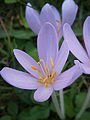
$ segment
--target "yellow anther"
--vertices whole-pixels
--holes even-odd
[[[33,66],[30,67],[34,70],[37,70],[37,68]]]
[[[51,80],[56,76],[56,72],[54,72],[51,77]]]
[[[45,66],[44,65],[43,68],[45,72],[46,70]]]
[[[43,80],[43,83],[44,81],[45,83],[48,78],[47,77]]]
[[[50,61],[52,68],[54,68],[54,64],[52,58],[50,56]]]
[[[55,80],[56,72],[54,72],[54,63],[52,58],[50,58],[50,63],[52,68],[50,69],[48,65],[48,64],[43,63],[43,60],[41,60],[37,63],[40,67],[40,69],[39,69],[32,65],[31,68],[35,71],[37,71],[35,72],[39,75],[39,79],[37,81],[43,85],[45,85],[46,89],[47,88],[52,84],[56,81]],[[42,61],[42,65],[41,63]],[[52,69],[53,69],[53,70],[52,71]]]
[[[49,66],[48,68],[48,64],[46,64],[46,70],[48,73]]]

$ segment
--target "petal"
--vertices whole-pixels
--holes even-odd
[[[83,32],[85,45],[89,56],[90,58],[90,16],[88,16],[84,23]]]
[[[14,54],[19,63],[23,66],[24,70],[25,69],[34,76],[38,78],[38,76],[37,72],[32,69],[31,66],[33,66],[37,68],[38,70],[38,66],[36,61],[26,53],[18,49],[14,49]]]
[[[61,22],[60,18],[60,15],[57,9],[52,5],[51,6],[52,10],[55,17],[55,18],[57,25],[60,20]]]
[[[66,41],[64,41],[61,46],[60,51],[59,49],[58,56],[56,58],[55,70],[59,75],[62,70],[67,60],[69,53],[69,51]]]
[[[34,99],[39,102],[43,102],[49,99],[49,98],[53,92],[53,88],[51,87],[46,88],[43,86],[39,88],[35,91],[34,95]]]
[[[88,74],[90,74],[90,63],[86,64],[80,63],[79,61],[75,60],[75,64],[79,66],[81,70],[82,68],[83,72],[83,73]]]
[[[76,65],[75,65],[69,69],[61,74],[58,78],[58,79],[53,85],[54,89],[56,90],[60,90],[67,87],[73,83],[81,74],[82,76],[82,70]]]
[[[41,86],[37,81],[36,78],[32,77],[30,74],[23,72],[13,69],[12,68],[4,67],[1,71],[0,73],[2,77],[5,81],[13,86],[18,87],[16,88],[27,89],[36,89]]]
[[[58,50],[58,40],[56,30],[53,26],[53,25],[49,23],[45,23],[42,27],[39,33],[37,43],[38,50],[39,58],[44,60],[46,62],[49,58],[49,61],[51,56],[53,60],[54,60],[57,54]]]
[[[32,30],[34,33],[38,34],[41,26],[40,18],[39,17],[39,13],[35,10],[34,10],[30,4],[29,2],[26,7],[26,9],[25,13],[27,22],[29,26]]]
[[[64,36],[64,38],[66,41],[70,50],[76,58],[80,60],[81,62],[86,63],[90,60],[89,59],[86,52],[77,39],[71,28],[69,24],[66,23],[63,28]]]
[[[49,5],[48,3],[44,5],[41,11],[40,15],[40,19],[43,25],[45,22],[50,22],[51,24],[55,26],[56,29],[56,20],[52,9],[51,5]]]
[[[75,3],[74,0],[65,0],[62,5],[62,23],[65,24],[63,23],[67,23],[71,25],[72,25],[76,17],[77,11],[78,11],[78,7]]]
[[[63,33],[63,26],[65,23],[69,23],[67,24],[72,25],[76,17],[77,11],[78,11],[78,7],[73,0],[65,0],[62,5],[62,21],[59,33],[59,41],[62,37]]]

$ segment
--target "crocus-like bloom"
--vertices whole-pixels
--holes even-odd
[[[14,54],[16,58],[19,62],[25,69],[28,73],[23,72],[6,67],[2,69],[0,73],[4,80],[10,84],[14,86],[19,88],[33,90],[33,89],[37,89],[35,93],[34,94],[34,99],[37,101],[42,102],[48,99],[50,99],[49,98],[53,92],[53,90],[59,90],[64,88],[68,86],[78,78],[82,73],[79,69],[80,68],[76,65],[68,70],[62,73],[61,72],[66,61],[69,53],[68,47],[67,47],[65,42],[64,41],[59,51],[58,48],[58,40],[56,30],[53,26],[53,25],[49,23],[45,23],[41,29],[38,36],[37,45],[38,52],[40,61],[37,63],[34,59],[24,52],[20,50],[16,49],[14,49]]]
[[[76,17],[77,12],[78,8],[79,7],[75,4],[74,0],[65,0],[62,5],[62,21],[61,23],[60,15],[57,9],[53,6],[49,4],[48,3],[44,5],[40,13],[40,14],[34,9],[32,7],[30,3],[27,4],[26,9],[26,19],[29,26],[32,30],[34,33],[38,34],[40,29],[41,29],[41,27],[45,22],[49,22],[56,28],[58,35],[58,37],[59,41],[62,36],[63,32],[63,27],[64,23],[68,23],[68,24],[72,25]]]
[[[63,29],[64,31],[64,38],[67,43],[70,50],[73,54],[78,60],[75,60],[75,63],[79,65],[80,68],[82,68],[84,73],[89,74],[90,74],[90,16],[88,16],[84,23],[83,30],[83,35],[86,49],[83,48],[77,39],[70,26],[68,25],[70,24],[65,24]]]

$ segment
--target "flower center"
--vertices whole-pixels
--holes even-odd
[[[44,87],[48,87],[52,84],[55,83],[56,79],[55,81],[56,73],[54,69],[54,63],[52,59],[53,58],[50,58],[51,70],[48,65],[49,64],[45,64],[43,60],[41,60],[37,63],[40,67],[40,70],[33,66],[31,66],[32,69],[36,71],[39,75],[39,77],[38,82],[44,85],[46,86]]]

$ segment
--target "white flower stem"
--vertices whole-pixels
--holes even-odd
[[[90,99],[90,87],[89,87],[87,95],[84,103],[79,113],[77,114],[76,119],[76,120],[80,118],[84,112],[87,107],[88,103]]]
[[[63,119],[64,120],[65,118],[64,105],[64,100],[63,89],[59,91],[60,99],[60,104],[61,112]]]
[[[52,100],[55,106],[57,114],[58,114],[59,118],[63,120],[62,116],[59,105],[55,92],[53,92],[52,96]]]

